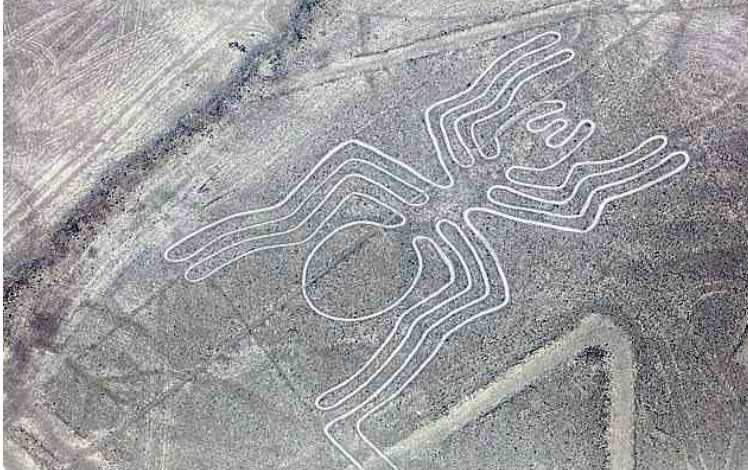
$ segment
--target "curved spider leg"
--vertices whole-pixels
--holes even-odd
[[[469,275],[467,286],[461,293],[435,307],[412,321],[405,336],[401,339],[396,353],[400,351],[415,331],[416,327],[426,327],[415,344],[409,348],[407,357],[399,359],[395,362],[395,353],[388,360],[399,368],[393,372],[381,374],[386,380],[372,393],[356,406],[328,423],[325,428],[325,433],[328,439],[334,439],[331,435],[332,428],[337,424],[363,411],[368,406],[375,405],[377,410],[383,406],[381,400],[390,389],[393,393],[386,401],[388,402],[400,395],[401,391],[424,369],[425,363],[408,376],[408,370],[418,365],[414,360],[420,353],[428,339],[434,336],[432,332],[467,308],[486,300],[490,296],[491,284],[491,277],[488,273],[483,257],[476,248],[473,238],[467,235],[459,225],[442,219],[437,226],[441,228],[448,225],[457,236],[451,235],[442,231],[443,240],[458,253],[463,250],[467,252],[467,256],[462,258],[463,262],[467,261],[466,268]],[[360,431],[360,422],[356,429],[364,443],[368,446],[388,464],[393,465]],[[438,343],[427,362],[429,362],[442,346]],[[399,389],[396,381],[408,379]],[[502,284],[509,292],[501,272]],[[507,294],[503,302],[509,302]],[[494,256],[492,263],[496,261]],[[431,324],[426,322],[433,320]]]
[[[374,192],[386,195],[382,200],[392,207],[415,207],[425,204],[428,200],[427,190],[432,183],[411,167],[367,144],[357,141],[347,141],[331,151],[277,204],[263,208],[237,213],[214,222],[177,241],[165,251],[164,257],[171,262],[190,262],[194,265],[185,272],[186,279],[193,281],[201,280],[217,270],[209,269],[206,275],[195,275],[195,265],[205,267],[207,263],[215,263],[214,257],[219,256],[236,261],[238,255],[231,257],[229,251],[245,250],[245,255],[254,249],[251,245],[280,247],[287,246],[312,228],[319,228],[313,222],[320,209],[330,206],[331,201],[339,200],[351,194],[353,180],[365,183],[366,193]],[[219,263],[222,267],[231,263]]]
[[[441,262],[435,269],[445,269],[449,274],[449,279],[432,292],[404,310],[397,318],[389,333],[378,348],[362,366],[353,374],[345,380],[321,393],[315,400],[315,405],[319,410],[326,411],[338,408],[360,392],[385,368],[391,356],[391,349],[397,338],[401,326],[408,318],[418,314],[420,310],[428,309],[431,304],[449,294],[455,288],[459,288],[459,282],[458,277],[466,277],[464,273],[465,268],[462,267],[463,272],[459,272],[460,264],[460,259],[452,253],[448,254],[442,247],[429,237],[418,236],[413,239],[412,244],[416,251],[419,264],[419,274],[414,281],[414,285],[420,281],[423,262],[423,250],[420,246],[421,244],[430,246],[438,256]],[[368,373],[368,379],[362,381]]]
[[[407,220],[401,211],[403,205],[401,196],[376,181],[360,175],[347,175],[327,193],[321,202],[309,210],[302,221],[290,229],[260,236],[223,238],[220,243],[214,244],[215,250],[191,263],[185,272],[185,278],[191,282],[197,282],[207,278],[228,266],[248,256],[273,249],[286,248],[305,244],[318,237],[334,233],[355,225],[366,225],[387,229],[403,226]],[[392,215],[383,222],[376,222],[357,214],[354,221],[342,224],[334,221],[343,208],[356,199],[380,207]]]
[[[571,62],[575,56],[575,52],[570,49],[562,49],[544,57],[536,59],[532,64],[522,64],[522,68],[518,70],[507,80],[503,82],[501,87],[494,95],[492,100],[484,105],[460,114],[452,123],[453,132],[467,156],[465,163],[461,163],[462,167],[474,165],[475,159],[474,154],[476,150],[472,144],[475,134],[476,122],[487,115],[497,116],[502,115],[508,118],[521,109],[522,101],[517,95],[522,91],[529,90],[532,82],[546,74],[562,67]],[[460,130],[464,122],[468,127],[467,131]]]
[[[547,198],[531,194],[525,188],[519,189],[503,185],[497,185],[488,189],[487,196],[494,207],[486,210],[496,215],[519,222],[570,232],[585,233],[593,229],[598,224],[606,205],[611,202],[639,192],[666,180],[679,173],[688,165],[690,158],[686,152],[680,151],[669,152],[665,151],[668,141],[664,135],[658,135],[649,138],[630,151],[608,160],[582,162],[578,165],[570,167],[569,173],[575,173],[578,168],[593,169],[600,167],[600,171],[592,171],[578,180],[567,197]],[[568,181],[572,178],[568,175],[563,180]],[[559,209],[566,211],[559,214]]]
[[[334,437],[333,433],[334,429],[352,416],[359,412],[373,400],[397,378],[397,373],[382,373],[384,367],[396,366],[400,364],[394,360],[413,334],[416,327],[430,316],[440,316],[452,309],[452,304],[456,301],[460,301],[463,296],[468,295],[475,289],[473,275],[475,269],[470,266],[471,262],[463,254],[464,249],[461,244],[459,228],[449,221],[440,221],[435,227],[441,242],[445,244],[449,253],[457,259],[459,268],[455,274],[458,279],[460,290],[438,304],[424,312],[420,312],[416,318],[410,319],[405,336],[400,338],[396,349],[391,352],[377,371],[379,377],[385,380],[383,384],[376,383],[377,389],[371,392],[350,409],[327,423],[322,431],[329,441],[358,468],[362,468],[359,460]],[[366,385],[370,384],[377,375],[372,375],[367,381]],[[407,364],[406,358],[406,364],[400,366],[401,371]]]
[[[404,346],[408,338],[413,335],[414,328],[427,317],[440,314],[444,311],[449,311],[451,303],[465,295],[469,294],[474,288],[472,273],[469,263],[462,254],[462,250],[455,245],[460,237],[459,233],[448,233],[454,229],[454,224],[444,220],[434,227],[441,241],[436,246],[444,244],[446,248],[445,252],[451,255],[446,259],[455,258],[454,262],[450,260],[453,270],[450,274],[450,280],[449,287],[459,289],[456,293],[452,293],[446,300],[441,300],[436,306],[429,308],[422,312],[424,304],[420,304],[418,309],[412,309],[409,315],[419,313],[415,319],[410,320],[405,336],[400,338],[394,351],[390,352],[374,373],[370,375],[366,382],[331,405],[322,404],[321,409],[328,410],[336,408],[340,406],[371,383],[377,376],[383,376],[386,381],[383,385],[377,384],[379,388],[365,397],[350,409],[327,423],[323,429],[324,436],[357,468],[362,468],[361,463],[333,434],[334,428],[341,424],[360,410],[380,394],[396,377],[381,373],[384,369],[392,364],[393,360]],[[400,333],[400,327],[406,318],[402,316],[397,327],[393,329],[390,336]],[[393,339],[389,338],[388,343],[394,343]],[[384,355],[380,352],[378,356]]]
[[[239,232],[250,230],[262,232],[266,227],[286,222],[299,215],[304,204],[308,204],[310,200],[324,197],[326,188],[348,174],[365,172],[392,176],[392,181],[400,184],[416,192],[423,192],[420,188],[429,183],[417,171],[372,146],[356,140],[350,140],[340,144],[326,154],[286,196],[278,203],[265,207],[236,213],[208,225],[183,238],[168,248],[163,255],[167,260],[175,262],[186,261],[198,255],[207,245]],[[413,198],[424,197],[420,193]]]
[[[444,249],[432,239],[424,237],[416,237],[429,242],[439,254],[450,275],[450,280],[431,294],[405,310],[399,315],[386,338],[378,349],[360,369],[346,380],[319,395],[314,403],[318,409],[326,411],[337,408],[370,385],[374,379],[388,376],[382,373],[394,360],[414,333],[417,326],[429,317],[443,310],[457,299],[469,293],[473,288],[473,276],[468,262],[457,247],[451,242],[450,238],[459,239],[459,233],[451,234],[445,233],[445,226],[450,230],[454,230],[450,222],[442,221],[435,226],[435,230],[442,242]],[[354,382],[352,381],[366,371],[368,375],[365,381]]]
[[[429,336],[434,337],[436,342],[431,348],[415,348],[408,359],[413,369],[405,374],[399,371],[399,375],[406,375],[406,379],[384,399],[365,412],[356,422],[356,430],[361,440],[365,442],[379,458],[386,462],[392,469],[399,470],[398,465],[364,434],[363,427],[365,422],[389,403],[399,397],[406,387],[410,385],[435,358],[447,341],[469,324],[494,313],[508,305],[510,301],[509,286],[495,251],[482,233],[478,230],[470,219],[473,213],[480,212],[480,208],[469,208],[464,212],[463,217],[468,230],[464,230],[472,244],[471,250],[479,262],[480,271],[480,295],[466,303],[457,307],[433,323],[422,335],[419,345]]]
[[[451,143],[455,136],[450,136],[446,120],[453,114],[459,115],[469,110],[481,107],[481,103],[491,99],[493,95],[492,91],[497,82],[502,83],[524,69],[522,60],[531,60],[540,57],[552,50],[561,40],[561,35],[557,32],[546,32],[532,38],[507,51],[493,61],[467,89],[432,104],[424,112],[424,121],[442,167],[450,177],[448,187],[452,184],[449,159],[452,163],[461,165],[455,154]]]

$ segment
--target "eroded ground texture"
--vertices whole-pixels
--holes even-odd
[[[734,0],[548,1],[125,0],[13,1],[4,3],[4,460],[6,469],[647,469],[744,470],[748,459],[748,4]]]

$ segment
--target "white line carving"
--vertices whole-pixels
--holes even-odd
[[[411,451],[435,446],[460,429],[499,406],[532,384],[557,369],[571,363],[578,354],[591,347],[598,347],[606,352],[605,361],[608,369],[610,398],[607,436],[608,450],[608,461],[612,470],[632,470],[634,466],[635,368],[631,341],[626,333],[607,318],[596,314],[592,314],[582,320],[574,330],[535,351],[515,366],[510,368],[494,381],[450,409],[448,414],[418,429],[384,452],[390,456],[405,455]],[[367,469],[376,461],[370,460],[363,464]]]
[[[394,315],[390,332],[370,358],[350,377],[320,394],[314,402],[318,410],[339,412],[322,430],[330,442],[355,468],[363,469],[362,459],[334,435],[340,424],[355,422],[356,435],[380,461],[397,470],[399,466],[362,431],[364,422],[402,394],[436,356],[448,340],[467,324],[503,309],[510,301],[509,286],[494,249],[474,223],[475,215],[489,215],[565,232],[585,233],[597,226],[608,203],[642,191],[681,172],[690,160],[684,151],[667,152],[668,140],[663,134],[650,137],[629,151],[609,159],[585,160],[579,156],[598,127],[587,118],[575,124],[565,114],[566,102],[552,98],[534,102],[520,97],[546,74],[569,64],[576,55],[570,48],[560,48],[561,34],[547,31],[520,44],[495,59],[467,89],[430,105],[424,114],[427,131],[434,146],[442,177],[433,179],[375,147],[353,138],[340,144],[327,153],[283,199],[267,207],[237,213],[203,227],[173,244],[163,253],[166,261],[190,263],[184,274],[188,282],[200,282],[241,259],[260,252],[314,242],[302,269],[302,292],[311,310],[325,319],[341,322],[363,321],[387,314]],[[336,234],[360,226],[376,227],[386,232],[408,227],[422,232],[410,241],[419,263],[413,281],[401,296],[376,312],[353,318],[322,310],[309,295],[310,269],[320,249]],[[500,185],[480,170],[522,156],[503,147],[512,141],[506,135],[517,131],[542,145],[542,157],[552,163],[538,166],[530,155],[527,164],[510,164],[502,171]],[[450,280],[421,299],[411,298],[424,273],[424,246],[434,249]],[[358,197],[393,213],[392,222],[378,222],[364,218],[344,223],[335,220],[342,208]],[[465,200],[465,195],[481,195],[488,203],[476,206]],[[493,130],[489,139],[482,138],[484,128]],[[427,208],[438,214],[430,220]],[[460,214],[449,218],[447,212]]]

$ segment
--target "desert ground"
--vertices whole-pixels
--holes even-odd
[[[390,1],[328,0],[170,1],[6,1],[4,7],[3,302],[3,452],[5,469],[468,469],[743,470],[748,466],[748,6],[744,1]]]

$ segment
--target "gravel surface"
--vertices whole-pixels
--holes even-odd
[[[748,7],[741,1],[541,2],[433,1],[82,2],[61,6],[44,2],[7,2],[4,14],[4,447],[5,469],[479,469],[748,469]],[[472,118],[499,109],[509,95],[505,111],[480,122],[473,140],[461,145]],[[520,81],[545,63],[559,66]],[[538,181],[564,182],[558,191]]]

